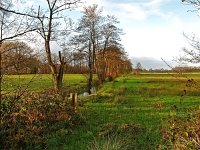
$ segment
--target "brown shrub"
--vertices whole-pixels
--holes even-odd
[[[185,150],[196,149],[200,149],[200,110],[199,110],[196,115],[186,120],[179,119],[177,118],[171,117],[168,122],[169,122],[168,127],[162,129],[163,136],[163,139],[166,144],[164,145],[163,146],[168,149],[178,149]]]
[[[1,120],[0,129],[1,127],[0,136],[0,149],[22,149],[31,148],[40,145],[43,149],[45,146],[45,139],[47,135],[56,130],[59,130],[63,128],[70,131],[73,126],[84,123],[84,121],[79,114],[72,111],[67,102],[63,100],[59,95],[53,95],[48,92],[43,92],[38,94],[32,93],[27,93],[19,98],[17,99],[11,96],[3,97],[2,103],[0,107],[1,115]],[[55,125],[59,122],[63,123],[62,127]]]

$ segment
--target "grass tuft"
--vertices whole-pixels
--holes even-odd
[[[124,139],[123,138],[116,135],[114,137],[113,135],[111,136],[108,135],[108,136],[101,138],[95,138],[91,144],[87,147],[87,150],[125,150],[127,149],[127,145]]]

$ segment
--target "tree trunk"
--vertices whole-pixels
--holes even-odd
[[[97,70],[98,78],[101,84],[103,84],[105,80],[105,65],[104,58],[104,54],[100,54],[99,59],[99,63],[98,61],[99,65],[96,67],[98,67]]]
[[[102,83],[105,82],[106,76],[106,60],[105,56],[106,58],[105,53],[105,49],[104,49],[102,57],[103,62],[102,67],[102,77],[101,81]]]
[[[65,64],[60,64],[58,73],[56,75],[55,71],[50,73],[52,73],[52,81],[54,90],[56,94],[61,94],[62,92],[62,86],[63,80],[64,70]],[[51,65],[50,68],[52,68]]]
[[[87,82],[87,89],[89,94],[91,94],[92,83],[93,77],[93,57],[92,59],[93,55],[91,49],[91,44],[89,41],[89,51],[88,55],[89,53],[88,62],[89,72],[89,76]]]
[[[57,85],[58,85],[58,80],[57,75],[56,68],[54,64],[49,64],[50,70],[51,70],[52,78],[52,82],[54,91],[57,95],[59,93],[59,89]]]
[[[56,64],[53,63],[51,55],[50,46],[49,42],[47,41],[46,40],[45,46],[48,62],[51,72],[52,76],[52,82],[54,90],[56,94],[61,94],[62,92],[62,81],[64,73],[64,68],[65,64],[64,57],[61,56],[61,52],[59,50],[59,55],[60,63],[61,63],[59,67],[59,69],[57,69]]]
[[[103,50],[99,52],[100,57],[100,61],[99,68],[97,71],[98,77],[101,84],[103,84],[105,82],[106,76],[106,69],[107,71],[106,64],[106,50],[108,43],[108,39],[110,38],[106,38],[106,41],[105,39]]]
[[[87,87],[89,95],[90,93],[91,95],[92,82],[93,77],[93,73],[92,72],[90,68],[90,70],[88,80]]]
[[[59,93],[62,93],[62,86],[63,80],[64,70],[66,62],[64,61],[64,57],[61,56],[61,52],[59,50],[59,55],[60,63],[61,63],[59,67],[59,71],[57,77],[57,89]]]
[[[2,51],[1,46],[2,48],[2,42],[0,42],[0,103],[1,105],[2,97],[2,79],[3,75],[2,70]]]

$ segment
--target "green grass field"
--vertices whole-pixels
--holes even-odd
[[[20,87],[23,88],[27,88],[27,90],[38,91],[40,91],[44,89],[50,88],[52,84],[51,79],[51,75],[44,74],[40,74],[38,75],[16,75],[4,76],[3,79],[2,91],[7,92],[12,91]],[[75,74],[65,74],[63,78],[63,86],[67,86],[76,84],[86,82],[86,77],[85,75]]]
[[[190,87],[186,87],[187,79],[183,77],[176,78],[169,74],[143,74],[139,75],[131,75],[119,78],[112,82],[106,83],[98,92],[96,96],[94,95],[81,101],[82,105],[80,106],[78,111],[82,113],[86,120],[86,124],[75,129],[73,134],[69,135],[64,141],[61,148],[66,149],[104,149],[101,146],[106,144],[108,146],[110,141],[112,146],[114,145],[112,142],[114,137],[115,144],[120,142],[124,144],[120,149],[139,149],[155,149],[162,145],[166,144],[162,139],[161,129],[168,123],[170,117],[177,117],[186,120],[192,115],[194,111],[199,109],[200,101],[200,93],[198,89]],[[54,139],[55,135],[49,136],[50,147],[55,148],[59,145],[59,140]],[[189,73],[187,76],[195,79],[200,84],[200,74],[195,74],[189,75]],[[187,94],[181,97],[184,92],[185,89]],[[116,136],[118,137],[116,141]]]
[[[162,139],[162,134],[161,129],[168,124],[170,117],[181,118],[182,120],[186,120],[193,115],[194,112],[199,109],[200,103],[200,91],[197,86],[195,88],[188,85],[188,79],[182,77],[178,77],[174,74],[167,74],[145,73],[147,74],[135,75],[130,75],[119,77],[114,81],[105,83],[96,94],[79,100],[79,106],[77,111],[82,114],[86,121],[86,124],[81,125],[74,128],[72,133],[66,135],[66,134],[55,133],[47,137],[47,149],[59,149],[74,150],[78,149],[82,150],[87,149],[104,149],[102,145],[106,143],[108,145],[113,145],[121,142],[122,147],[120,149],[154,149],[166,144]],[[40,90],[49,87],[51,83],[49,75],[39,75],[30,87],[33,90]],[[65,75],[64,81],[64,85],[71,84],[75,84],[81,82],[85,82],[85,77],[81,75]],[[193,78],[198,84],[200,87],[200,74],[194,73],[196,74],[187,74],[188,78]],[[6,77],[12,82],[19,77],[13,76]],[[23,78],[31,79],[33,77],[26,74]]]

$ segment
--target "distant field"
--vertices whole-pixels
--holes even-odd
[[[35,75],[6,75],[3,77],[3,81],[2,90],[5,91],[10,91],[19,87],[28,87],[29,90],[38,91],[42,90],[46,88],[50,88],[52,86],[51,79],[51,75],[47,74],[39,74]],[[167,81],[171,80],[171,82],[180,82],[176,80],[179,80],[184,82],[188,79],[186,78],[192,78],[196,80],[196,81],[200,81],[200,73],[186,73],[181,76],[174,73],[143,73],[138,76],[134,76],[137,77],[133,80],[139,80],[139,82],[143,82],[141,81],[148,78],[151,82],[154,79],[158,81],[159,80],[163,81]],[[72,84],[76,84],[81,82],[85,83],[86,81],[86,75],[78,74],[65,74],[63,80],[63,84],[64,86]]]
[[[27,88],[28,86],[28,90],[36,91],[40,91],[44,89],[49,88],[52,86],[51,77],[51,75],[47,74],[39,74],[37,75],[8,75],[3,77],[3,80],[2,91],[11,91],[21,87],[22,88]],[[86,82],[86,77],[85,75],[77,74],[65,74],[63,80],[63,86],[71,85],[72,84],[76,84],[82,82]]]
[[[145,72],[147,73],[142,73],[139,75],[147,77],[149,76],[152,77],[182,77],[182,78],[186,77],[190,78],[191,77],[195,78],[200,79],[200,72],[185,73],[180,74],[174,73],[157,73],[151,72],[153,73]]]

